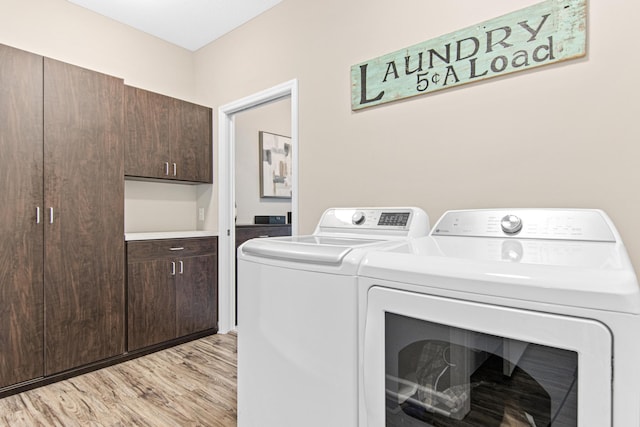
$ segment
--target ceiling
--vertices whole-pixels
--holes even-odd
[[[189,50],[195,51],[278,4],[282,0],[107,0],[67,0],[73,3]]]

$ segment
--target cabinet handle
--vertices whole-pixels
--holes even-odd
[[[176,266],[175,262],[172,261],[171,264],[171,275],[174,276],[176,275]]]
[[[40,209],[39,205],[36,209],[36,223],[39,224],[40,224]]]
[[[50,207],[49,210],[49,223],[52,224],[53,224],[54,220],[54,211],[53,207]]]
[[[165,168],[165,175],[169,176],[169,162],[164,162]]]
[[[177,174],[177,167],[176,163],[173,163],[173,176],[176,176]]]
[[[271,236],[267,235],[260,235],[257,237],[262,238],[267,238]]]
[[[179,251],[184,250],[184,247],[172,247],[171,246],[170,251]]]
[[[179,272],[181,274],[183,274],[184,269],[184,265],[182,260],[180,260],[179,263],[180,267]]]

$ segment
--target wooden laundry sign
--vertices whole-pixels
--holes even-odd
[[[583,57],[586,52],[586,0],[549,0],[497,18],[355,65],[351,67],[352,97],[352,109],[356,110],[380,104],[428,93],[574,58]]]

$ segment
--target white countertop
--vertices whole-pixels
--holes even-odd
[[[191,231],[182,231],[160,232],[131,232],[125,233],[125,241],[144,240],[169,239],[181,238],[204,237],[218,236],[218,232],[202,230],[193,230]]]

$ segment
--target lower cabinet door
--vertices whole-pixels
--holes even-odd
[[[176,315],[175,292],[177,265],[166,259],[128,263],[128,350],[131,351],[176,338],[176,330],[175,321]]]
[[[217,321],[217,299],[215,281],[217,274],[217,257],[213,254],[185,258],[179,261],[179,272],[176,284],[176,327],[178,337],[216,327]]]
[[[217,328],[217,239],[209,238],[154,240],[127,243],[128,271],[127,275],[128,297],[128,352],[173,340],[188,335]]]

